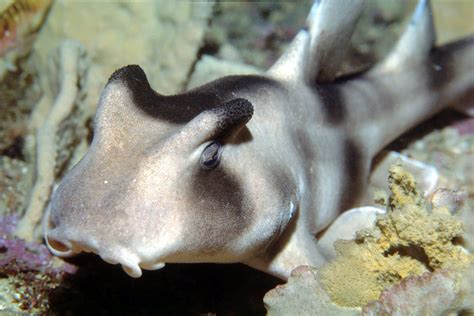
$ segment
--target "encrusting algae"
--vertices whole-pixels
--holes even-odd
[[[335,260],[321,269],[321,279],[327,290],[333,302],[341,306],[350,307],[364,306],[371,301],[377,300],[384,289],[395,284],[408,277],[442,269],[461,271],[467,268],[469,264],[474,262],[474,257],[465,250],[458,242],[462,240],[463,232],[462,223],[451,214],[448,206],[431,203],[425,201],[422,194],[417,189],[414,177],[408,173],[399,165],[393,165],[389,172],[389,186],[391,194],[387,202],[387,209],[386,213],[378,215],[373,228],[364,230],[358,232],[355,240],[339,240],[334,244],[338,255]]]

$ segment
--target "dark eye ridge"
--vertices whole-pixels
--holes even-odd
[[[222,150],[222,146],[219,142],[215,141],[214,141],[208,145],[203,151],[201,155],[200,162],[201,166],[205,169],[212,169],[216,168],[219,164]]]

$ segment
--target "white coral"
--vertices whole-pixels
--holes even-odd
[[[55,180],[55,175],[54,171],[57,154],[56,134],[60,123],[72,112],[79,90],[79,81],[81,76],[84,76],[85,67],[82,61],[85,56],[85,51],[81,44],[75,41],[68,40],[61,43],[58,51],[59,73],[58,77],[59,81],[59,91],[51,107],[47,108],[51,103],[50,97],[45,93],[35,108],[35,112],[32,116],[32,123],[34,127],[38,121],[43,122],[36,129],[35,137],[36,139],[36,164],[35,183],[31,193],[29,203],[25,213],[19,223],[16,232],[18,236],[26,240],[33,240],[34,236],[34,229],[40,221],[46,204],[49,198],[52,187]],[[39,118],[46,113],[44,119]],[[43,87],[45,91],[50,87]]]

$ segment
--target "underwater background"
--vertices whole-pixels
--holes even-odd
[[[230,265],[201,264],[185,265],[169,264],[160,271],[145,271],[140,279],[131,279],[117,266],[110,265],[91,255],[85,255],[66,261],[52,257],[42,242],[40,221],[54,187],[62,177],[84,154],[92,138],[93,116],[102,89],[113,70],[128,64],[139,64],[146,72],[152,87],[163,94],[177,93],[225,75],[247,73],[263,73],[281,54],[304,22],[311,6],[311,1],[278,2],[174,1],[98,1],[0,0],[0,314],[143,314],[262,315],[268,311],[272,314],[303,314],[329,303],[316,301],[309,303],[303,294],[316,290],[301,283],[290,290],[281,288],[281,297],[263,300],[265,293],[285,282],[240,264]],[[447,231],[462,241],[465,248],[472,252],[474,247],[474,119],[450,110],[446,110],[392,143],[388,148],[435,167],[440,175],[440,186],[466,192],[464,207]],[[354,34],[349,56],[343,67],[345,73],[364,69],[384,57],[397,40],[415,6],[415,1],[370,0]],[[439,311],[435,301],[454,314],[473,312],[472,272],[460,283],[448,283],[459,278],[447,273],[407,282],[419,295],[418,304],[424,299],[435,305],[431,311]],[[433,6],[438,45],[474,34],[474,0],[447,1],[435,0]],[[69,95],[64,94],[65,81],[64,68],[70,60],[72,54],[73,88]],[[360,314],[367,302],[356,306],[339,302],[344,308],[331,310],[333,314]],[[317,275],[310,270],[300,270],[296,277],[302,276]],[[463,223],[463,232],[458,231],[455,223]],[[298,310],[298,306],[306,306],[307,310]],[[451,293],[453,286],[459,289]]]

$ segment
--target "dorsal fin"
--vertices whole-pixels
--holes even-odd
[[[395,47],[382,63],[379,64],[376,69],[382,71],[392,71],[398,68],[403,64],[418,63],[426,59],[435,43],[435,31],[433,23],[431,5],[429,0],[420,0],[412,17],[409,24],[397,43]]]
[[[300,30],[284,54],[268,71],[269,75],[282,80],[289,80],[311,82],[317,81],[318,82],[330,81],[334,79],[341,63],[349,46],[349,41],[364,5],[364,0],[355,0],[351,1],[343,0],[319,0],[314,2],[307,20],[305,29]]]

